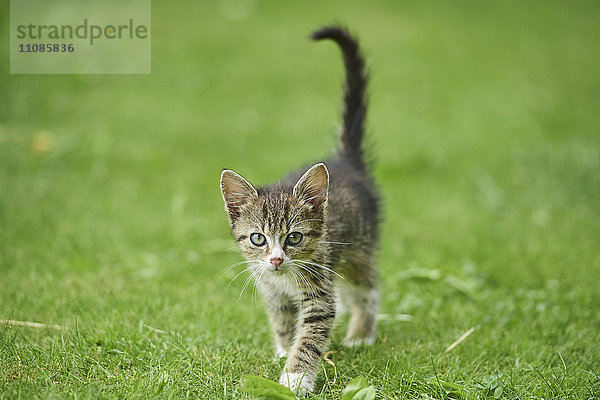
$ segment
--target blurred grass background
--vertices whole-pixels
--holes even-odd
[[[335,148],[343,71],[340,55],[332,43],[312,43],[305,38],[313,29],[331,22],[343,23],[359,36],[371,70],[369,141],[386,207],[379,263],[382,276],[382,314],[412,314],[412,322],[381,321],[378,340],[372,348],[345,350],[340,345],[343,326],[332,337],[339,377],[333,385],[333,368],[325,363],[315,398],[334,398],[351,378],[362,374],[377,387],[380,398],[446,397],[448,389],[430,376],[462,386],[462,397],[485,398],[494,395],[493,378],[499,376],[505,398],[600,397],[600,250],[600,46],[600,7],[597,1],[408,2],[255,2],[247,0],[211,1],[152,2],[152,75],[8,75],[8,4],[3,5],[0,128],[0,318],[63,325],[66,331],[0,326],[0,397],[166,397],[239,398],[236,383],[244,372],[277,378],[282,363],[273,360],[269,327],[259,300],[248,292],[238,300],[243,278],[227,286],[235,272],[219,276],[222,269],[240,259],[230,238],[217,182],[222,168],[233,168],[254,183],[266,183],[309,161],[317,161]],[[459,347],[445,356],[444,349],[473,325],[478,329]]]

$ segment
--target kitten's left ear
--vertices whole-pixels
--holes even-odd
[[[294,187],[293,192],[294,196],[310,204],[315,212],[320,212],[324,210],[327,204],[328,198],[329,174],[325,164],[319,163],[310,168],[298,181]]]

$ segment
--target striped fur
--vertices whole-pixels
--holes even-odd
[[[281,383],[302,394],[313,391],[320,359],[327,350],[330,332],[335,318],[338,298],[352,315],[344,345],[373,344],[378,303],[378,275],[375,263],[379,216],[379,200],[373,180],[367,171],[362,142],[366,112],[365,94],[367,79],[358,44],[343,28],[326,27],[312,34],[314,40],[330,39],[338,44],[343,53],[346,70],[343,123],[338,154],[325,161],[291,174],[280,182],[257,188],[233,171],[224,169],[221,176],[221,189],[233,236],[250,265],[249,269],[263,296],[275,335],[276,351],[281,356],[288,356],[280,379]]]

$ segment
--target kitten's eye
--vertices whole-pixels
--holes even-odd
[[[286,243],[292,246],[298,245],[302,240],[303,236],[302,233],[298,232],[291,232],[286,238]]]
[[[266,239],[264,235],[259,233],[252,233],[250,236],[250,241],[256,246],[262,246],[266,244]]]

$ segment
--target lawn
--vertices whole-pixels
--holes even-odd
[[[376,388],[378,399],[504,398],[509,399],[600,399],[600,5],[597,1],[407,2],[296,2],[220,1],[152,2],[152,75],[8,75],[8,3],[2,6],[0,101],[0,319],[44,323],[45,328],[0,324],[0,398],[248,398],[238,386],[245,373],[277,380],[284,361],[274,359],[271,333],[260,297],[250,288],[240,296],[245,277],[230,281],[239,270],[221,271],[241,259],[230,236],[218,186],[221,168],[233,168],[255,183],[268,182],[299,166],[328,155],[335,146],[341,98],[342,62],[332,43],[312,43],[305,38],[311,30],[333,21],[345,23],[360,37],[371,71],[368,141],[385,206],[379,256],[382,284],[381,319],[376,343],[368,348],[343,348],[344,318],[333,334],[331,364],[324,362],[313,399],[336,399],[351,380],[360,375]],[[467,338],[446,354],[448,346],[473,327]]]

